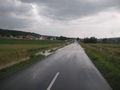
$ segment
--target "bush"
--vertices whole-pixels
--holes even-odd
[[[97,38],[93,37],[89,37],[91,38],[84,38],[83,41],[85,43],[97,43]]]

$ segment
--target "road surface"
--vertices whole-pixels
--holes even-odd
[[[112,90],[111,88],[103,77],[93,64],[85,53],[84,51],[78,43],[74,43],[58,50],[53,54],[49,56],[44,59],[37,62],[27,67],[22,70],[16,72],[4,78],[0,79],[0,90]]]

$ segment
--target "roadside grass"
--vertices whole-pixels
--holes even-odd
[[[30,58],[30,59],[16,64],[1,70],[0,71],[0,78],[4,77],[9,74],[13,72],[17,71],[23,68],[24,68],[29,65],[42,59],[44,56],[40,55],[39,56],[35,56]]]
[[[23,39],[19,39],[5,38],[0,38],[0,44],[39,44],[43,45],[50,44],[59,44],[57,43],[61,44],[59,43],[63,44],[64,42],[65,41],[55,40],[33,40]]]
[[[90,44],[80,43],[85,50],[88,55],[96,66],[107,80],[113,89],[114,90],[120,90],[120,44]]]
[[[42,51],[56,47],[60,46],[66,42],[63,41],[58,41],[54,40],[56,41],[46,40],[26,40],[22,39],[24,40],[20,39],[22,40],[12,39],[3,38],[1,39],[0,37],[0,66],[8,64],[15,61],[19,60],[28,56],[31,56],[40,51]],[[16,42],[18,44],[12,44]]]
[[[1,38],[0,39],[0,67],[7,65],[8,65],[13,62],[19,62],[20,62],[14,65],[1,70],[0,71],[0,76],[3,76],[8,73],[19,69],[39,59],[39,61],[41,57],[43,57],[42,55],[38,56],[34,55],[39,52],[44,52],[46,50],[58,47],[65,45],[66,43],[65,41],[51,40],[33,40],[17,39]],[[27,57],[30,57],[30,59],[25,61],[23,61],[21,62],[20,63],[21,60]]]

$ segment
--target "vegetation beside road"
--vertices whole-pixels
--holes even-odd
[[[57,44],[63,44],[64,42],[65,41],[55,40],[33,40],[23,39],[19,39],[5,38],[0,38],[0,44],[28,44],[37,45],[35,44],[40,45],[38,44],[43,45]]]
[[[36,62],[44,57],[45,56],[39,55],[38,56],[34,56],[29,59],[30,60],[23,61],[19,63],[13,65],[9,67],[5,68],[1,70],[0,71],[0,78],[1,78],[11,73],[19,70],[27,66],[28,65],[32,64],[32,63]]]
[[[4,66],[13,62],[18,62],[25,58],[29,56],[30,58],[30,60],[23,61],[28,63],[27,64],[32,62],[35,61],[40,57],[34,55],[37,54],[35,53],[42,51],[44,52],[46,50],[62,46],[63,45],[67,43],[65,41],[55,40],[34,40],[18,39],[2,38],[0,38],[0,67],[3,66]],[[19,68],[19,64],[17,64],[14,66],[10,68],[4,69],[1,71],[0,69],[0,74],[3,75],[5,73],[7,72],[5,71],[10,72],[11,70],[11,68],[12,68],[13,71],[13,67],[16,71],[16,68]],[[21,68],[21,63],[20,66]],[[24,65],[26,65],[25,63]],[[41,58],[41,55],[40,56]],[[31,60],[32,58],[32,61]]]
[[[3,65],[10,63],[14,61],[19,60],[28,56],[32,56],[34,54],[39,51],[43,51],[47,49],[54,48],[52,47],[57,47],[65,43],[63,42],[65,41],[59,41],[55,40],[57,41],[43,40],[30,40],[18,39],[14,39],[0,38],[0,66]]]
[[[88,55],[92,60],[93,62],[96,66],[101,72],[103,75],[107,80],[113,89],[114,90],[120,90],[120,44],[89,44],[81,43],[82,46],[85,50]]]

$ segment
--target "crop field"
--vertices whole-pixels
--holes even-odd
[[[58,44],[63,43],[63,41],[57,40],[34,40],[20,39],[16,39],[4,38],[0,38],[0,44],[39,44],[43,45],[48,44]]]
[[[120,44],[87,44],[81,43],[82,46],[85,50],[88,55],[96,66],[101,72],[103,75],[107,80],[113,89],[114,90],[120,90]]]
[[[50,40],[33,40],[17,39],[12,39],[4,38],[0,38],[0,66],[3,66],[12,62],[19,60],[28,56],[31,56],[37,52],[40,51],[48,49],[55,47],[57,47],[65,43],[64,41]]]

